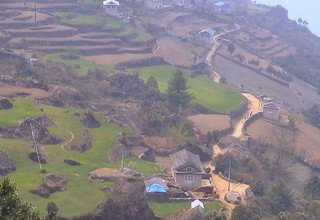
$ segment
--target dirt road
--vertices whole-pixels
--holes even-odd
[[[217,71],[214,68],[212,64],[212,59],[215,54],[217,50],[220,46],[223,43],[219,42],[219,38],[227,34],[229,34],[236,31],[240,30],[241,26],[237,24],[234,25],[237,26],[233,29],[229,30],[227,30],[221,33],[214,37],[212,44],[212,47],[208,54],[206,58],[206,62],[210,69],[211,69],[212,73],[213,80],[218,83],[220,82],[220,78],[221,78]]]
[[[260,113],[258,112],[262,112],[262,104],[261,102],[258,98],[251,94],[247,93],[242,93],[242,95],[246,97],[248,100],[250,104],[249,105],[250,107],[247,112],[248,112],[243,119],[240,120],[240,121],[235,127],[234,133],[231,135],[237,138],[239,138],[243,136],[243,130],[245,123],[248,119],[254,115]]]
[[[245,122],[252,116],[259,113],[260,112],[262,112],[262,104],[260,100],[258,98],[251,94],[247,93],[242,93],[248,100],[250,104],[250,108],[248,110],[246,115],[240,121],[235,127],[235,130],[232,136],[239,138],[243,136],[243,130]],[[212,178],[215,185],[218,190],[220,195],[219,200],[225,204],[228,209],[232,210],[235,206],[234,204],[230,204],[225,201],[224,197],[227,192],[228,192],[228,188],[229,182],[225,179],[220,176],[221,175],[212,174]],[[245,192],[249,187],[249,185],[240,183],[231,183],[231,191],[234,191],[238,193],[241,197],[241,198],[245,198],[246,193]],[[216,156],[220,154],[223,154],[224,152],[218,145],[214,145],[212,148],[215,157]],[[210,167],[212,171],[215,168],[210,164],[205,164],[206,167]]]

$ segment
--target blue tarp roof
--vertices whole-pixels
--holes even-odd
[[[149,193],[166,193],[167,191],[164,186],[163,186],[159,184],[155,183],[156,184],[152,184],[147,187],[146,186],[146,191]]]

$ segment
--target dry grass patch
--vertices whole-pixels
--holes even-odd
[[[183,48],[183,45],[173,40],[168,37],[164,37],[166,38],[161,38],[157,41],[158,45],[158,47],[156,51],[155,52],[156,55],[164,57],[165,61],[171,64],[182,67],[187,67],[187,68],[192,66],[194,62],[192,53]]]
[[[97,63],[97,64],[114,66],[120,63],[130,62],[135,61],[137,61],[154,57],[156,57],[152,54],[133,54],[125,53],[123,54],[115,54],[103,55],[89,56],[85,57],[85,60]]]
[[[196,115],[188,117],[188,120],[194,123],[195,128],[201,132],[203,134],[207,134],[208,132],[217,131],[221,131],[227,129],[231,127],[231,119],[229,115],[209,114],[211,115],[202,114],[198,114],[200,115]]]

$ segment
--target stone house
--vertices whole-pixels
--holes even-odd
[[[113,0],[107,0],[103,1],[103,6],[105,10],[105,13],[112,16],[119,17],[120,13],[119,12],[120,5],[119,1]]]
[[[199,155],[193,153],[185,149],[184,149],[170,155],[171,163],[171,171],[175,181],[177,185],[180,185],[181,187],[190,188],[196,188],[201,187],[202,177],[203,174],[205,174],[204,170],[201,163]]]
[[[220,1],[216,3],[213,6],[214,12],[221,14],[229,14],[230,12],[230,5],[227,3]]]
[[[264,99],[263,108],[263,117],[270,120],[278,121],[279,119],[281,108],[281,102],[279,100],[271,98],[266,98]]]
[[[202,42],[206,44],[210,44],[209,45],[213,42],[215,33],[215,30],[214,30],[210,28],[205,28],[207,29],[204,29],[199,32],[198,32],[197,36],[200,42]]]

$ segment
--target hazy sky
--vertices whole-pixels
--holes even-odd
[[[320,36],[320,0],[256,0],[256,2],[265,4],[270,5],[281,5],[287,9],[289,14],[290,19],[298,20],[296,19],[301,18],[305,20],[309,21],[309,26],[308,26],[311,31],[318,36]]]

